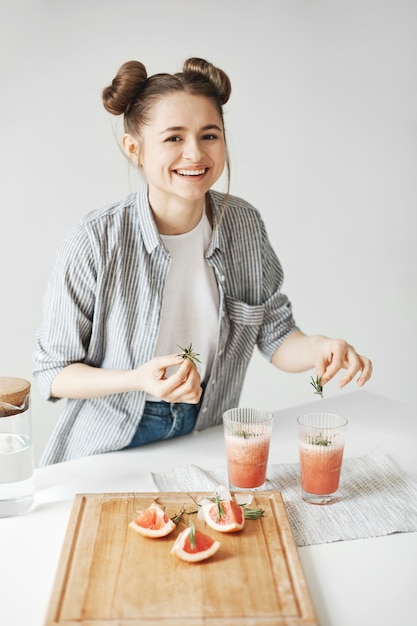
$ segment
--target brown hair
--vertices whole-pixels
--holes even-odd
[[[219,114],[224,128],[223,106],[229,99],[231,92],[231,83],[225,72],[204,59],[194,57],[187,59],[184,63],[182,72],[174,74],[160,73],[148,77],[145,66],[140,61],[128,61],[121,66],[111,84],[103,89],[102,96],[104,106],[107,111],[114,115],[123,115],[125,132],[140,136],[142,127],[150,121],[153,107],[160,98],[170,93],[177,92],[184,92],[194,95],[201,95],[211,100]],[[226,164],[228,175],[228,189],[230,184],[230,164],[226,143]]]

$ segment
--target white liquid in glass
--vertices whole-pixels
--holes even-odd
[[[33,470],[33,455],[32,444],[29,438],[19,434],[11,433],[0,433],[0,517],[10,516],[25,512],[32,504],[34,493]]]

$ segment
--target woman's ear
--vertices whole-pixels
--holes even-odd
[[[127,133],[122,136],[121,144],[124,152],[130,161],[134,161],[135,165],[139,166],[139,144],[138,140],[131,135]]]

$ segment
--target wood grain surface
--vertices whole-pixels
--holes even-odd
[[[264,508],[265,514],[260,520],[247,520],[243,530],[235,533],[220,533],[210,528],[193,513],[194,526],[221,542],[220,550],[208,560],[198,563],[184,563],[171,554],[171,548],[179,532],[189,524],[189,515],[185,515],[174,531],[166,537],[157,539],[145,538],[127,527],[138,510],[144,509],[156,499],[170,517],[178,513],[184,504],[187,512],[197,509],[193,500],[211,494],[195,493],[127,493],[79,494],[75,497],[56,576],[45,626],[236,626],[314,626],[318,624],[280,491],[265,491],[254,495],[250,508]]]

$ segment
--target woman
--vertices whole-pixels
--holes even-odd
[[[315,367],[323,386],[341,369],[346,370],[339,384],[343,387],[359,373],[358,383],[361,387],[371,376],[372,364],[344,340],[305,335],[295,325],[289,301],[281,291],[283,275],[279,261],[271,247],[259,212],[242,199],[211,190],[225,168],[229,171],[222,107],[228,101],[232,87],[226,74],[203,59],[187,59],[181,73],[147,76],[144,65],[134,60],[123,65],[110,86],[103,90],[103,105],[113,115],[123,115],[125,132],[121,144],[126,155],[142,172],[147,183],[123,201],[91,213],[69,233],[60,250],[47,292],[44,321],[38,336],[34,373],[41,391],[47,400],[68,399],[42,459],[44,464],[135,446],[220,424],[223,411],[238,404],[245,373],[255,346],[278,368],[293,373]],[[197,353],[198,363],[183,353],[183,347]]]

